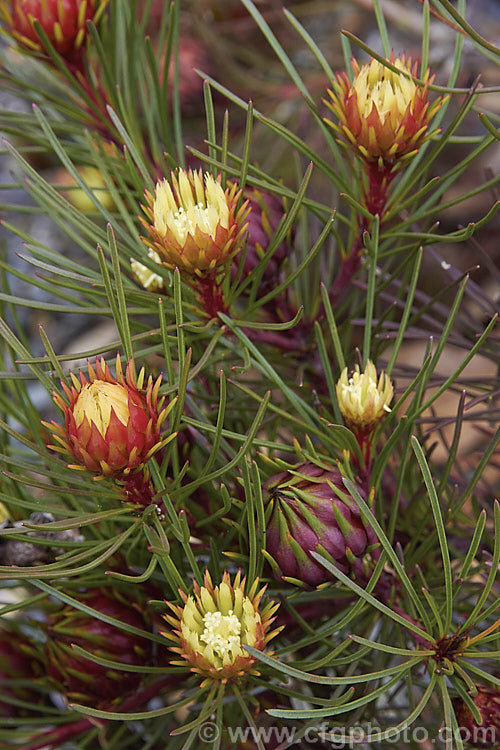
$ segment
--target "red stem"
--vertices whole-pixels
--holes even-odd
[[[376,162],[365,162],[368,179],[368,189],[365,195],[365,206],[372,215],[378,215],[382,224],[383,215],[387,201],[388,193],[389,188],[396,174],[393,170],[393,165],[384,163],[380,165]]]
[[[330,290],[329,297],[332,304],[334,304],[351,281],[353,277],[359,269],[361,262],[361,251],[364,246],[363,241],[363,234],[366,228],[366,225],[361,225],[359,234],[354,243],[351,253],[347,258],[343,259],[342,266],[339,274],[333,284]]]
[[[208,274],[210,275],[198,277],[192,284],[193,289],[198,293],[198,298],[205,312],[210,319],[218,316],[219,312],[228,313],[229,310],[226,304],[221,286],[217,279],[215,274]]]
[[[368,179],[368,187],[364,197],[364,205],[371,214],[379,217],[382,224],[389,188],[395,176],[392,165],[383,163],[381,166],[378,162],[365,161],[365,166]],[[343,262],[341,270],[330,291],[330,298],[333,303],[337,299],[359,269],[361,258],[361,253],[364,246],[363,235],[368,228],[368,220],[363,216],[359,216],[359,233],[353,245],[351,253]]]

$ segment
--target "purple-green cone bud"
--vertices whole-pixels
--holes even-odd
[[[371,545],[377,544],[377,538],[372,528],[363,522],[359,509],[344,487],[341,473],[336,469],[326,470],[309,461],[297,466],[293,472],[287,470],[268,479],[264,487],[269,493],[266,519],[266,551],[274,559],[273,571],[278,580],[283,577],[296,579],[307,587],[314,587],[325,582],[337,579],[311,557],[311,552],[326,552],[333,560],[338,569],[364,586],[368,578],[363,560]],[[358,487],[359,495],[364,496],[362,490]]]

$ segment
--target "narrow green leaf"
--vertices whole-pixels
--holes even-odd
[[[190,693],[179,701],[158,709],[140,712],[114,712],[97,709],[75,703],[71,703],[68,707],[79,713],[108,721],[144,721],[173,713],[194,702],[198,701],[207,690],[207,688],[203,688],[193,693]]]
[[[393,620],[423,639],[432,643],[434,639],[431,635],[414,624],[378,600],[345,575],[325,558],[316,552],[311,552],[311,556],[356,594],[377,609]]]
[[[412,437],[412,445],[424,479],[428,494],[433,514],[440,547],[443,566],[445,593],[445,616],[443,625],[445,634],[450,631],[453,614],[453,604],[454,596],[451,563],[448,543],[444,524],[439,504],[439,501],[430,470],[421,447],[416,437]]]

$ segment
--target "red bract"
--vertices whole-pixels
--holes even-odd
[[[43,43],[34,26],[35,21],[39,23],[53,46],[63,57],[71,57],[80,50],[87,36],[86,22],[94,19],[99,9],[104,7],[105,3],[99,3],[99,0],[14,0],[10,3],[3,0],[0,7],[0,11],[13,37],[22,45],[31,49],[38,50],[43,49]]]
[[[63,410],[65,421],[64,427],[53,422],[48,426],[59,445],[49,447],[72,456],[77,463],[72,468],[85,469],[98,475],[121,477],[126,476],[132,471],[141,469],[146,461],[165,444],[160,435],[161,426],[168,413],[168,407],[162,410],[163,398],[158,398],[161,376],[154,382],[151,375],[144,389],[145,372],[143,367],[136,380],[131,361],[127,366],[124,378],[119,355],[116,359],[116,378],[112,376],[104,359],[96,360],[95,371],[88,362],[88,376],[83,375],[81,371],[79,380],[72,374],[72,386],[61,383],[67,402],[58,393],[54,394],[54,401]]]

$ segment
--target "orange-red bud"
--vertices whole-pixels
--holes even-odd
[[[54,401],[63,410],[65,421],[64,427],[53,422],[49,425],[59,445],[50,447],[70,455],[78,464],[73,468],[82,468],[99,475],[122,477],[140,468],[163,444],[160,432],[161,426],[167,414],[167,409],[162,409],[163,399],[158,398],[161,376],[154,382],[151,376],[144,388],[144,370],[135,378],[131,361],[127,367],[124,377],[119,356],[116,358],[116,378],[112,376],[104,359],[96,360],[95,371],[88,362],[88,377],[81,373],[79,379],[72,375],[72,386],[61,383],[68,402],[58,393],[54,394]]]

